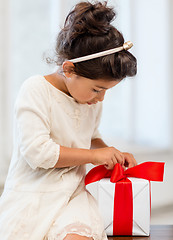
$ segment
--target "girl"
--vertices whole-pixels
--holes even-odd
[[[14,117],[14,149],[3,193],[0,200],[0,239],[7,240],[94,240],[107,240],[95,199],[91,195],[84,186],[85,170],[85,164],[90,163],[97,165],[104,165],[111,170],[118,161],[123,167],[131,167],[137,164],[132,154],[121,152],[113,147],[108,147],[101,138],[98,129],[101,113],[103,99],[106,91],[115,86],[126,76],[134,76],[136,72],[136,58],[126,50],[131,47],[124,43],[123,35],[110,24],[115,15],[114,11],[106,3],[97,2],[93,4],[86,2],[81,2],[75,6],[73,10],[67,16],[64,27],[58,35],[56,48],[57,56],[56,62],[59,68],[56,72],[45,76],[38,75],[31,77],[24,82],[20,90],[15,104]],[[106,52],[103,51],[113,49],[114,53]]]

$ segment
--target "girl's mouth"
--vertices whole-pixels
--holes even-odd
[[[96,104],[98,102],[92,102],[94,103],[88,102],[86,103],[89,105]]]

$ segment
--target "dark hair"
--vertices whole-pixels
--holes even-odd
[[[121,46],[123,45],[124,41],[123,35],[112,25],[110,24],[116,15],[113,8],[107,6],[106,0],[104,3],[96,2],[93,4],[89,2],[81,2],[75,5],[74,9],[70,12],[66,18],[64,26],[58,35],[57,39],[56,48],[56,64],[61,65],[64,61],[94,53],[102,51]],[[120,52],[101,57],[94,59],[81,62],[75,64],[74,73],[81,76],[92,79],[99,79],[120,80],[128,76],[135,76],[137,69],[136,62],[136,58],[132,54],[126,50],[119,51]]]

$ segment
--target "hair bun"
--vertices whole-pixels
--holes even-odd
[[[82,2],[77,4],[74,9],[69,14],[66,19],[64,27],[68,29],[68,30],[71,29],[71,40],[75,38],[79,35],[83,34],[98,35],[102,35],[108,33],[111,27],[110,22],[114,19],[115,15],[115,13],[111,7],[107,7],[107,3],[106,1],[102,3],[101,2],[97,2],[93,4],[89,2]]]

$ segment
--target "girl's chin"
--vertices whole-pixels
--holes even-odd
[[[92,105],[98,103],[96,102],[83,102],[75,99],[76,102],[80,104],[85,104]]]

